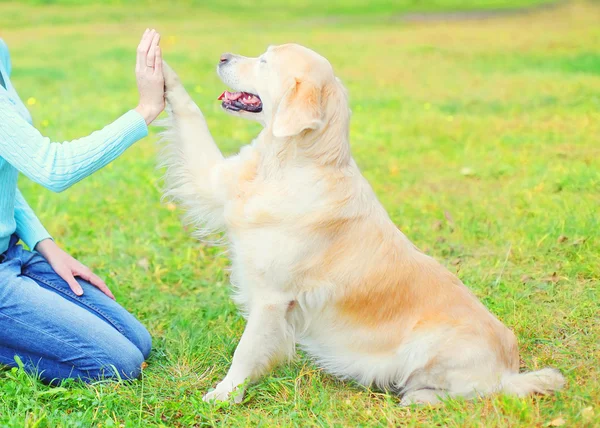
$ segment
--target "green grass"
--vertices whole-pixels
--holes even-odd
[[[485,10],[503,10],[537,6],[552,3],[558,0],[378,0],[374,1],[354,0],[297,0],[282,3],[272,0],[170,0],[167,7],[164,0],[105,0],[101,2],[85,0],[23,0],[18,3],[5,0],[0,0],[0,4],[5,4],[6,21],[5,25],[13,28],[30,27],[42,24],[71,24],[75,21],[81,23],[155,21],[159,18],[159,23],[172,22],[181,22],[182,18],[197,27],[213,29],[224,29],[217,23],[234,23],[245,22],[253,26],[253,30],[276,27],[287,27],[295,21],[368,20],[395,19],[406,13],[423,12]],[[39,5],[45,6],[44,13],[39,13]]]
[[[218,1],[188,0],[175,0],[172,4],[190,9],[195,8],[203,10],[216,11],[227,15],[238,14],[247,14],[249,19],[255,19],[259,10],[261,16],[265,13],[282,16],[292,17],[303,16],[342,15],[387,14],[398,13],[410,11],[445,11],[468,10],[501,10],[538,5],[552,2],[552,0],[378,0],[370,2],[359,0],[331,0],[326,2],[319,0],[299,0],[285,4],[281,7],[278,2],[271,0],[234,0]],[[151,9],[155,6],[160,8],[162,1],[158,0],[103,0],[101,4],[113,6],[136,5],[142,10],[129,10],[134,13],[143,13],[143,9],[149,5]],[[83,3],[95,3],[90,1],[72,0],[26,0],[22,2],[32,5],[56,5],[79,6]]]
[[[250,2],[235,0],[244,12],[239,14],[216,2],[191,2],[168,6],[163,2],[76,6],[61,2],[0,3],[0,27],[13,55],[13,79],[41,131],[56,140],[77,138],[103,126],[137,103],[132,61],[139,34],[149,25],[162,31],[165,54],[205,113],[214,136],[225,153],[233,153],[259,131],[256,125],[224,115],[215,99],[224,89],[213,70],[222,51],[258,55],[267,45],[296,40],[327,56],[350,91],[353,113],[351,138],[354,156],[397,225],[420,247],[446,264],[518,335],[524,368],[555,366],[569,379],[565,390],[553,397],[493,397],[473,402],[451,401],[438,408],[399,408],[395,397],[343,383],[320,371],[304,356],[278,369],[250,389],[243,405],[210,407],[200,397],[224,375],[244,325],[229,297],[227,263],[221,248],[210,248],[191,239],[179,222],[179,213],[160,203],[161,172],[156,171],[155,131],[109,167],[62,194],[55,195],[22,178],[19,185],[59,243],[106,278],[121,303],[146,323],[154,338],[154,349],[142,380],[131,384],[66,385],[52,389],[16,370],[0,372],[0,425],[40,427],[75,426],[303,426],[543,426],[563,418],[567,427],[600,425],[600,286],[600,25],[600,3],[572,3],[532,15],[483,21],[413,24],[378,18],[412,10],[465,7],[462,1],[382,1],[365,15],[363,2],[334,2],[313,21],[310,6],[327,3],[314,0],[271,14],[249,7]],[[509,6],[537,1],[467,1],[469,7]],[[353,19],[332,19],[342,15],[353,15]]]

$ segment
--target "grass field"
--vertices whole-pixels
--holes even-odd
[[[511,7],[540,1],[378,1],[368,10],[362,1],[304,1],[294,8],[271,11],[250,7],[251,2],[235,0],[242,13],[216,2],[174,3],[111,2],[105,7],[75,6],[73,1],[0,2],[0,36],[7,41],[13,57],[13,80],[42,132],[56,140],[72,139],[103,126],[136,104],[134,51],[139,35],[149,25],[162,31],[164,53],[206,115],[213,134],[225,153],[233,153],[258,133],[257,125],[223,115],[216,98],[224,88],[213,71],[221,51],[258,55],[267,45],[295,40],[327,56],[350,91],[353,114],[351,141],[355,158],[397,225],[420,247],[454,271],[519,338],[523,368],[559,367],[568,379],[567,389],[553,397],[520,399],[500,396],[472,402],[453,400],[438,408],[399,408],[396,397],[338,381],[318,369],[303,354],[251,388],[242,406],[209,406],[200,397],[224,375],[244,325],[229,297],[227,261],[220,248],[210,248],[193,240],[180,224],[178,210],[160,203],[161,173],[156,170],[156,130],[109,167],[62,194],[53,194],[22,178],[20,186],[58,242],[108,280],[119,301],[147,325],[154,338],[154,349],[141,381],[130,384],[103,383],[89,386],[70,384],[52,389],[14,369],[0,372],[0,425],[38,427],[79,426],[377,426],[600,426],[600,57],[600,4],[573,2],[532,14],[481,21],[409,24],[395,18],[407,11]]]

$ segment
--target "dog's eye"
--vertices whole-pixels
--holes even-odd
[[[267,63],[266,59],[262,58],[261,57],[260,62],[261,64],[265,64]]]

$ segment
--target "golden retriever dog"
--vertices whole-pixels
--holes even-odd
[[[199,237],[222,231],[226,238],[232,265],[231,281],[235,291],[234,299],[248,321],[226,376],[204,399],[241,401],[247,384],[257,380],[279,362],[294,355],[296,343],[325,371],[337,377],[402,395],[401,404],[436,403],[446,397],[473,397],[500,392],[522,396],[534,393],[547,394],[563,387],[564,378],[555,368],[519,374],[519,354],[515,335],[484,307],[461,281],[435,260],[418,250],[390,219],[352,157],[349,142],[350,113],[346,91],[327,59],[297,44],[271,46],[257,59],[233,54],[222,55],[216,69],[223,82],[235,92],[226,91],[219,98],[226,113],[259,122],[264,127],[258,136],[236,155],[225,158],[213,140],[203,116],[170,67],[164,65],[169,111],[165,134],[166,194],[184,208]]]

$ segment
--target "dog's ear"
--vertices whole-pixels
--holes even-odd
[[[273,129],[273,135],[278,138],[291,137],[297,135],[306,130],[319,128],[322,124],[321,92],[317,86],[310,82],[295,79],[294,85],[286,92],[278,107],[274,118]]]

